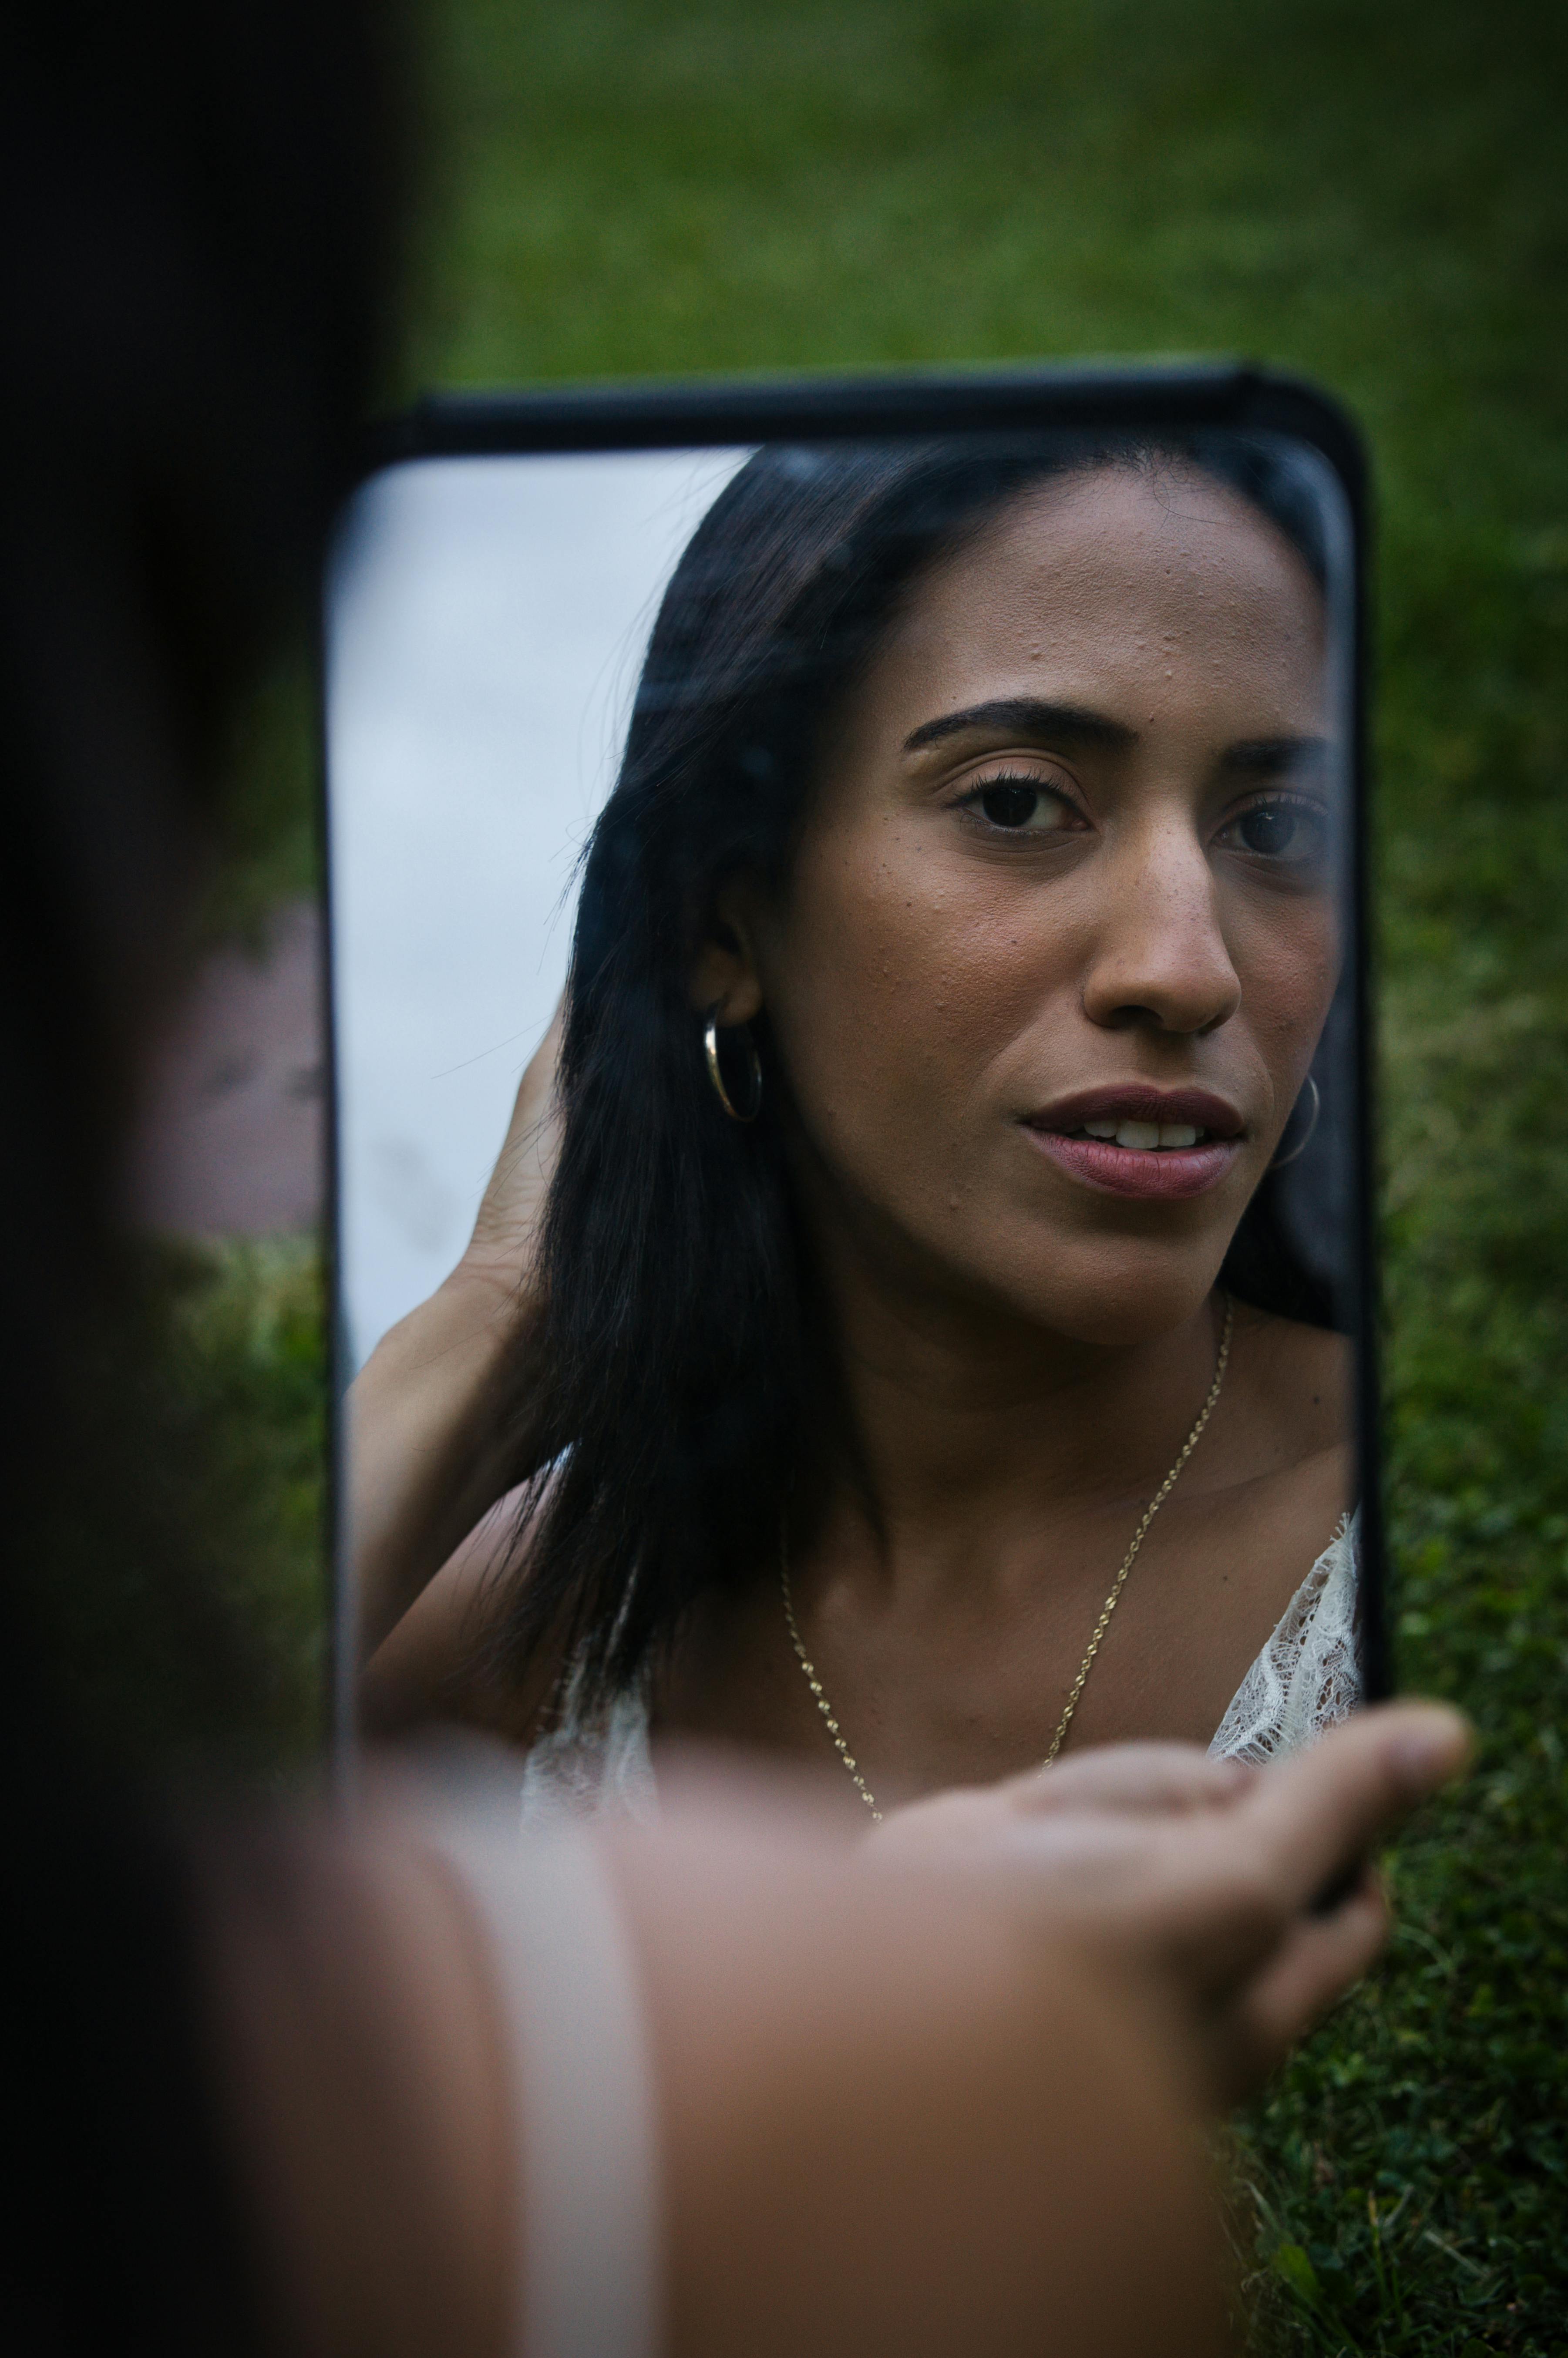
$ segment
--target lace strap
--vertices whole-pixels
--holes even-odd
[[[1350,1713],[1362,1697],[1362,1682],[1357,1634],[1359,1586],[1357,1543],[1357,1516],[1343,1518],[1238,1688],[1209,1747],[1210,1756],[1261,1762],[1297,1751]]]

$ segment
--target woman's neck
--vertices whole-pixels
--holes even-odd
[[[844,1238],[818,1239],[849,1423],[849,1466],[841,1486],[844,1509],[862,1515],[889,1560],[914,1542],[922,1555],[968,1552],[967,1539],[980,1523],[996,1531],[1050,1514],[1088,1514],[1149,1495],[1163,1476],[1189,1430],[1213,1377],[1219,1321],[1212,1295],[1173,1330],[1130,1345],[1087,1343],[1027,1319],[1006,1304],[966,1299]]]

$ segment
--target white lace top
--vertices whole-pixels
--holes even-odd
[[[1344,1518],[1242,1682],[1208,1747],[1210,1756],[1262,1762],[1295,1752],[1350,1712],[1362,1693],[1356,1635],[1357,1573],[1356,1517]],[[659,1816],[650,1741],[650,1695],[645,1682],[619,1695],[606,1714],[591,1723],[579,1717],[569,1700],[559,1725],[535,1746],[524,1761],[522,1793],[524,1824],[555,1819],[563,1808],[577,1815],[609,1809],[648,1822]]]

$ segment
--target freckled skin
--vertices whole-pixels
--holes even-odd
[[[822,726],[818,771],[787,892],[771,904],[739,881],[719,904],[730,935],[699,961],[692,998],[741,1022],[764,1008],[788,1081],[791,1159],[838,1324],[864,1487],[847,1486],[794,1576],[803,1631],[881,1799],[1011,1771],[1040,1758],[1133,1526],[1191,1425],[1214,1369],[1218,1267],[1300,1092],[1335,990],[1340,956],[1325,867],[1261,858],[1238,828],[1268,792],[1238,749],[1324,737],[1324,621],[1319,593],[1290,545],[1239,499],[1206,479],[1108,471],[1026,493],[914,588],[866,677]],[[1071,1742],[1167,1735],[1203,1742],[1350,1498],[1346,1366],[1337,1339],[1240,1310],[1226,1396],[1178,1491],[1162,1512],[1084,1696]],[[1100,1194],[1040,1151],[1022,1119],[1069,1093],[1121,1082],[1211,1090],[1241,1118],[1241,1147],[1219,1184],[1182,1201]],[[765,1583],[698,1616],[659,1693],[657,1725],[822,1757],[823,1736],[781,1634],[777,1587]],[[910,749],[909,738],[946,716],[1024,698],[1096,717],[1090,730],[989,721]],[[1045,822],[1023,836],[989,823],[974,795],[998,775],[1038,786]]]

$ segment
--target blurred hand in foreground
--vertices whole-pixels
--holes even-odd
[[[1170,1744],[1127,1745],[1088,1751],[991,1788],[949,1791],[894,1812],[865,1845],[884,1861],[942,1859],[979,1877],[1003,1877],[1043,1929],[1071,1937],[1141,1984],[1176,2023],[1198,2067],[1203,2101],[1222,2109],[1255,2092],[1297,2042],[1372,1964],[1388,1937],[1388,1909],[1370,1853],[1468,1759],[1471,1735],[1461,1715],[1437,1704],[1399,1703],[1362,1711],[1303,1753],[1258,1769]]]
[[[672,1778],[660,1826],[601,1819],[586,1837],[609,1868],[634,1963],[658,2104],[665,2351],[683,2358],[947,2358],[958,2349],[1012,2358],[1057,2348],[1087,2358],[1219,2358],[1230,2348],[1223,2245],[1195,2119],[1249,2091],[1376,1956],[1387,1922],[1365,1856],[1465,1761],[1469,1736],[1454,1712],[1401,1704],[1368,1711],[1290,1762],[1249,1774],[1169,1746],[1108,1748],[988,1791],[948,1793],[898,1812],[870,1840],[784,1780],[694,1763]],[[494,1997],[509,1969],[397,1792],[346,1825],[293,1821],[259,1844],[229,1829],[211,1865],[216,2019],[296,2348],[377,2348],[392,2358],[493,2358],[514,2303],[516,2161],[571,2125],[527,2121],[510,2115],[514,2071]],[[527,1907],[533,1855],[503,1811],[492,1871]]]

